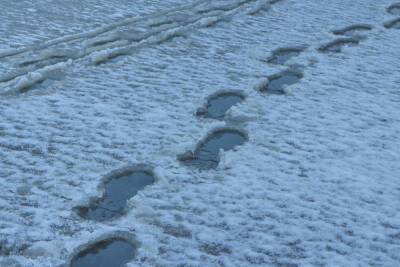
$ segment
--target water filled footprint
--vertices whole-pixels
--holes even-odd
[[[102,221],[109,220],[119,216],[123,215],[127,200],[128,200],[137,194],[137,192],[149,185],[153,184],[155,180],[153,175],[151,173],[144,171],[131,171],[112,177],[105,183],[105,195],[101,198],[93,201],[89,207],[79,207],[78,210],[79,215],[84,218],[93,220]]]
[[[219,150],[222,149],[226,151],[231,149],[246,142],[247,138],[244,134],[238,131],[234,130],[229,130],[225,129],[223,130],[219,130],[213,133],[208,137],[198,147],[192,155],[179,158],[184,164],[200,169],[208,169],[217,168],[219,161]]]
[[[244,97],[242,95],[232,92],[228,92],[226,93],[222,93],[215,96],[211,97],[208,101],[206,108],[199,109],[197,112],[198,117],[199,116],[203,116],[208,118],[219,119],[223,119],[227,110],[228,110],[233,106],[243,101]]]
[[[114,239],[106,240],[98,242],[94,244],[88,248],[84,250],[79,253],[72,259],[70,267],[124,267],[126,263],[127,263],[134,259],[135,255],[135,246],[129,242],[121,238],[116,238]]]
[[[301,54],[301,52],[305,49],[299,48],[280,48],[272,52],[272,56],[267,60],[268,63],[277,64],[283,64],[290,60],[292,58],[297,56]]]
[[[288,70],[277,74],[270,77],[268,83],[265,87],[261,89],[261,92],[273,94],[284,94],[284,88],[287,86],[293,85],[301,80],[302,76],[300,73],[290,70]]]
[[[321,46],[318,50],[321,52],[326,53],[337,53],[341,52],[343,47],[347,46],[351,46],[358,45],[362,39],[363,38],[356,36],[358,37],[347,37],[339,38],[333,41]]]

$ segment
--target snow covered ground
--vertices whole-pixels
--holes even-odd
[[[127,266],[400,266],[400,111],[400,29],[383,25],[400,16],[386,11],[394,0],[332,0],[310,1],[305,0],[145,1],[1,1],[0,59],[0,266],[60,266],[68,263],[83,245],[111,236],[124,236],[137,242],[138,256]],[[90,221],[79,217],[74,208],[102,195],[102,181],[109,173],[142,164],[153,170],[157,183],[147,187],[129,201],[126,215],[107,222]],[[194,147],[210,133],[225,127],[239,129],[247,134],[249,141],[233,150],[223,152],[217,169],[199,171],[181,164],[176,157]],[[210,95],[225,90],[241,91],[247,99],[230,110],[223,121],[200,117],[194,115]],[[343,46],[340,53],[324,53],[318,48],[343,37],[335,35],[331,31],[361,23],[372,26],[357,45]],[[302,72],[300,82],[287,87],[283,96],[258,91],[271,77],[289,68]],[[283,65],[267,64],[267,60],[274,50],[287,47],[305,47],[304,51]]]

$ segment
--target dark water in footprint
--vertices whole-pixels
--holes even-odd
[[[122,239],[113,239],[109,240],[103,241],[97,243],[85,250],[79,253],[71,262],[71,267],[123,267],[127,263],[131,261],[135,256],[135,246],[127,241]]]
[[[283,87],[291,85],[297,83],[302,78],[300,74],[293,72],[290,71],[279,74],[277,77],[270,78],[269,82],[265,90],[262,90],[267,93],[278,94],[284,94]]]
[[[226,151],[231,149],[246,142],[246,137],[241,133],[237,131],[233,130],[221,130],[214,133],[206,139],[206,141],[195,150],[194,154],[192,159],[183,160],[184,163],[189,166],[192,166],[199,169],[208,169],[217,168],[219,161],[219,150],[222,149]]]
[[[207,108],[206,112],[204,116],[210,118],[218,119],[222,119],[227,111],[228,110],[233,106],[243,101],[243,96],[233,93],[224,93],[213,97],[208,101]]]
[[[270,59],[268,59],[268,63],[277,64],[283,64],[285,63],[292,58],[297,56],[300,55],[301,51],[302,50],[296,49],[286,49],[284,50],[278,50],[274,52]]]
[[[91,203],[90,207],[83,207],[79,209],[79,214],[84,218],[93,220],[102,221],[108,220],[123,215],[127,200],[136,195],[138,191],[142,190],[145,187],[154,183],[155,179],[151,174],[143,171],[134,171],[112,179],[105,184],[105,193],[104,197]]]

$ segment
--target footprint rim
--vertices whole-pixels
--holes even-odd
[[[350,37],[341,37],[322,45],[317,50],[323,53],[338,53],[342,52],[343,47],[351,45],[357,45],[364,39],[360,36],[354,36]],[[335,50],[330,49],[336,46],[338,46],[338,48],[339,49]]]
[[[335,35],[342,35],[349,36],[354,35],[352,34],[348,34],[350,35],[346,34],[351,31],[371,31],[373,28],[373,26],[369,24],[365,23],[356,23],[358,24],[354,24],[337,29],[334,29],[330,31]],[[358,33],[353,34],[356,35],[358,34]]]

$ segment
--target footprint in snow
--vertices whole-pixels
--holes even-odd
[[[282,65],[284,64],[292,58],[295,57],[299,56],[305,49],[305,47],[282,47],[274,50],[271,54],[267,59],[267,63],[278,65]]]
[[[387,29],[400,29],[400,17],[398,18],[397,18],[387,21],[384,23],[384,27]]]
[[[139,167],[132,169],[125,169],[116,171],[105,177],[104,182],[104,195],[100,198],[92,200],[88,206],[84,206],[76,207],[75,209],[80,217],[90,220],[101,221],[111,220],[124,215],[127,201],[136,195],[139,191],[144,189],[145,187],[154,183],[155,179],[154,175],[150,169],[145,167]]]
[[[323,53],[339,53],[342,51],[343,47],[350,46],[355,46],[359,44],[363,38],[364,37],[358,36],[355,36],[351,37],[342,37],[334,40],[323,45],[318,48],[319,51]]]
[[[178,160],[187,166],[193,167],[197,169],[204,170],[214,169],[218,166],[220,158],[219,151],[222,149],[226,151],[231,150],[240,145],[244,144],[248,138],[246,134],[241,131],[234,129],[220,129],[210,133],[206,138],[199,142],[199,143],[194,151],[195,152],[189,151],[178,156]]]
[[[207,100],[206,105],[202,107],[197,110],[196,115],[207,118],[218,119],[220,120],[224,118],[227,111],[233,106],[237,104],[242,102],[245,98],[245,97],[242,93],[234,91],[229,91],[225,92],[220,92],[210,96]]]
[[[323,45],[318,48],[319,51],[323,53],[337,53],[341,52],[344,47],[349,46],[355,46],[359,44],[362,40],[366,39],[365,33],[370,31],[374,28],[368,24],[355,24],[342,28],[331,31],[334,35],[341,36],[334,40]]]
[[[396,2],[398,3],[395,3],[391,5],[387,8],[387,12],[392,15],[400,15],[400,2]]]
[[[274,94],[281,95],[286,94],[286,88],[299,82],[303,77],[303,73],[300,71],[296,69],[288,69],[272,75],[268,77],[267,77],[266,81],[264,81],[256,87],[256,91],[257,90],[262,93],[269,94]]]
[[[373,28],[371,25],[367,24],[354,24],[340,29],[332,30],[332,33],[335,35],[339,35],[352,37],[362,35],[367,32],[372,30]]]

